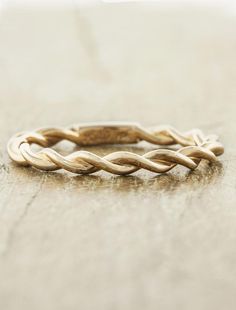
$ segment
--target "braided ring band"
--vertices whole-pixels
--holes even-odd
[[[212,162],[216,160],[216,156],[223,154],[224,150],[222,144],[218,142],[217,136],[213,135],[205,136],[200,129],[194,129],[188,132],[182,133],[169,126],[165,126],[149,129],[145,129],[138,124],[128,123],[117,123],[116,122],[103,124],[87,124],[71,126],[67,128],[45,128],[27,132],[19,133],[12,137],[8,143],[8,154],[12,160],[21,165],[27,166],[29,165],[42,170],[52,171],[60,169],[64,169],[77,174],[89,174],[102,170],[119,175],[126,175],[134,172],[142,168],[157,173],[163,173],[170,170],[179,164],[193,170],[198,166],[202,159]],[[128,144],[137,143],[143,140],[153,144],[166,146],[175,145],[180,145],[180,149],[176,150],[164,148],[160,148],[150,151],[143,155],[139,155],[131,152],[124,151],[114,152],[102,157],[87,151],[77,151],[66,156],[61,155],[50,147],[62,140],[68,140],[75,143],[80,146],[98,145],[105,144]],[[36,152],[32,150],[30,145],[34,143],[44,147],[41,151]]]

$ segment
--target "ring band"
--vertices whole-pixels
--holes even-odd
[[[157,173],[164,173],[172,169],[178,164],[186,167],[192,170],[198,166],[202,159],[212,162],[216,160],[216,156],[223,154],[225,148],[218,141],[218,137],[214,135],[205,136],[200,129],[195,129],[182,133],[169,126],[164,126],[146,129],[135,123],[119,123],[114,122],[99,124],[100,123],[76,125],[65,128],[44,128],[33,131],[18,133],[9,140],[7,148],[10,158],[15,162],[24,166],[32,166],[41,170],[52,171],[62,169],[79,174],[89,174],[102,170],[119,175],[125,175],[130,174],[142,168]],[[179,145],[179,149],[175,150],[168,148],[160,148],[148,152],[143,155],[139,155],[134,153],[125,151],[113,152],[103,157],[87,151],[76,151],[64,157],[50,147],[63,140],[68,140],[75,143],[80,146],[98,145],[105,144],[131,144],[146,141],[153,144],[162,146]],[[42,146],[42,150],[36,152],[31,149],[31,144],[36,144]]]

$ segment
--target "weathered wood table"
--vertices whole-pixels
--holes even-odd
[[[236,169],[235,119],[236,115],[236,20],[233,12],[195,8],[174,9],[139,5],[107,5],[88,8],[35,9],[18,7],[6,7],[1,11],[0,24],[0,261],[0,309],[4,310],[125,309],[233,310],[236,306]],[[102,172],[89,176],[78,176],[63,172],[43,173],[34,169],[18,167],[9,160],[6,151],[6,144],[11,135],[19,131],[50,125],[61,126],[83,122],[109,120],[137,121],[146,127],[167,123],[182,131],[198,127],[209,133],[219,134],[226,150],[219,163],[211,165],[203,163],[194,173],[179,167],[164,176],[142,171],[127,177],[115,177]],[[104,154],[119,147],[91,148],[99,154]],[[152,146],[142,145],[126,148],[141,153]],[[73,145],[67,144],[68,150],[73,150]]]

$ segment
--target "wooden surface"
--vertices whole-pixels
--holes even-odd
[[[151,6],[126,5],[108,5],[79,9],[40,9],[8,7],[1,12],[0,33],[0,285],[0,309],[5,310],[123,309],[134,310],[153,309],[230,310],[236,308],[236,154],[235,138],[236,92],[236,16],[229,11],[187,8],[170,9]],[[50,125],[64,125],[98,120],[113,120],[136,121],[146,126],[168,123],[183,131],[198,127],[209,133],[218,133],[227,150],[219,163],[211,166],[204,163],[194,173],[182,168],[161,176],[142,171],[128,177],[116,177],[103,173],[83,177],[65,173],[42,173],[37,170],[19,167],[9,161],[6,151],[6,144],[11,135],[19,131]],[[119,147],[92,149],[102,154]],[[140,144],[136,149],[140,154],[150,146]],[[68,152],[74,146],[67,144]]]

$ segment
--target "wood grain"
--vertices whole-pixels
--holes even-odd
[[[18,7],[6,7],[1,13],[0,34],[0,260],[0,310],[67,309],[129,309],[234,310],[236,305],[236,203],[236,148],[235,144],[236,84],[235,62],[236,44],[236,21],[232,12],[195,8],[167,9],[152,5],[107,5],[88,8],[37,9]],[[9,160],[6,151],[7,140],[18,131],[50,125],[65,125],[82,122],[111,120],[135,121],[147,126],[169,123],[182,131],[198,127],[209,133],[219,134],[227,151],[218,164],[210,165],[203,163],[194,173],[180,167],[165,175],[157,175],[143,171],[127,177],[115,177],[102,172],[89,176],[77,176],[62,172],[42,173],[34,169],[18,167]],[[141,154],[152,146],[141,144],[131,149]],[[91,148],[97,153],[104,154],[119,147]],[[67,151],[73,149],[73,145],[66,143]]]

